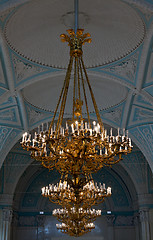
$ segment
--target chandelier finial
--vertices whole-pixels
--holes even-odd
[[[76,35],[73,29],[69,29],[68,31],[67,29],[68,35],[66,34],[62,34],[60,35],[62,43],[63,42],[68,42],[68,44],[70,47],[70,56],[78,57],[82,55],[83,51],[82,53],[82,45],[84,45],[87,41],[87,43],[91,43],[92,39],[90,38],[90,34],[88,33],[83,34],[84,29],[77,29]]]

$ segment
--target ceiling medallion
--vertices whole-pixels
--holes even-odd
[[[67,28],[73,28],[74,22],[68,13],[72,11],[72,7],[73,1],[69,0],[64,4],[59,0],[54,1],[46,0],[45,1],[37,0],[37,2],[33,1],[30,1],[16,9],[6,22],[4,32],[5,38],[10,48],[22,57],[32,62],[43,66],[64,69],[66,69],[69,60],[66,47],[64,48],[61,46],[60,41],[57,37],[61,31],[61,29],[66,29],[65,25],[72,26]],[[92,34],[93,42],[89,50],[89,46],[85,46],[86,53],[84,57],[86,68],[93,68],[99,66],[103,66],[117,61],[131,53],[141,45],[145,36],[145,25],[142,18],[134,8],[122,1],[107,0],[107,1],[102,0],[100,1],[85,0],[80,2],[80,6],[83,11],[79,16],[81,24],[86,29]],[[70,20],[70,24],[68,24],[69,18]]]

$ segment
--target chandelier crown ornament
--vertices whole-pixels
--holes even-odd
[[[68,30],[67,31],[69,35],[65,34],[62,34],[60,35],[62,43],[63,42],[68,42],[68,44],[70,47],[70,56],[76,57],[80,57],[81,56],[83,52],[82,51],[82,44],[83,46],[86,42],[91,43],[92,39],[91,41],[90,34],[88,33],[83,34],[84,29],[77,29],[76,35],[75,32],[74,33],[73,29],[70,29]]]

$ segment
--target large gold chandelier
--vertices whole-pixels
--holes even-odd
[[[131,140],[128,136],[128,132],[123,129],[123,134],[118,128],[118,136],[113,136],[112,128],[109,135],[104,128],[93,93],[84,64],[82,56],[82,45],[86,42],[91,42],[90,33],[83,34],[83,29],[77,29],[76,35],[72,29],[67,31],[69,35],[63,34],[61,35],[62,41],[67,41],[70,46],[70,59],[65,79],[57,105],[49,129],[45,128],[43,124],[42,125],[35,134],[34,138],[31,141],[31,134],[25,133],[22,139],[21,146],[31,152],[31,157],[41,162],[43,166],[51,170],[56,167],[60,174],[81,174],[85,175],[91,173],[96,172],[104,166],[110,166],[118,162],[122,159],[122,155],[129,153],[132,151]],[[73,81],[72,118],[66,122],[65,127],[63,125],[65,108],[67,101],[68,92],[72,74],[73,76]],[[87,90],[90,94],[96,116],[98,120],[91,123],[87,96]],[[87,122],[83,117],[82,106],[84,102],[85,104],[87,115]],[[55,118],[58,121],[55,123]]]
[[[25,149],[31,152],[31,157],[40,162],[46,168],[50,170],[56,169],[61,175],[60,183],[50,185],[42,188],[42,196],[46,197],[52,202],[61,206],[61,209],[55,209],[52,214],[61,222],[55,226],[62,232],[74,236],[80,236],[90,231],[95,228],[94,222],[101,214],[101,210],[91,209],[94,205],[103,202],[107,197],[111,196],[111,187],[105,187],[105,184],[99,184],[95,183],[91,175],[105,166],[111,166],[122,160],[122,155],[126,155],[132,151],[131,139],[128,136],[128,131],[118,129],[118,133],[115,137],[111,128],[109,135],[103,125],[94,95],[87,73],[82,56],[83,54],[82,47],[86,42],[91,43],[90,33],[83,33],[84,29],[78,29],[77,23],[78,19],[78,0],[75,0],[75,32],[71,29],[67,30],[68,34],[61,34],[61,40],[68,43],[70,47],[70,58],[65,78],[53,117],[49,127],[48,124],[43,124],[35,131],[34,136],[27,132],[23,134],[21,145]],[[64,119],[65,115],[65,111],[69,96],[71,81],[73,86],[71,118],[66,121]],[[90,120],[89,97],[91,98],[96,118],[93,122]]]

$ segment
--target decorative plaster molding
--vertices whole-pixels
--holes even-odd
[[[17,127],[21,127],[20,115],[19,114],[18,107],[16,106],[12,106],[12,107],[0,110],[0,121],[1,125],[5,124],[4,125],[8,124],[9,126],[13,126],[19,128]]]
[[[26,105],[26,109],[28,117],[28,120],[29,126],[32,126],[40,122],[44,119],[48,118],[48,119],[52,117],[52,113],[46,112],[37,108],[32,106],[33,105],[27,104]]]
[[[41,215],[37,215],[36,218],[37,226],[39,227],[43,227],[44,226],[45,218],[47,218],[43,215],[44,216]]]
[[[135,226],[139,226],[140,220],[139,213],[138,213],[134,215],[134,224]]]
[[[134,217],[132,216],[117,216],[115,222],[115,226],[133,226],[134,224]]]
[[[36,226],[36,220],[34,216],[20,216],[19,219],[19,225],[22,226]]]
[[[32,77],[35,75],[37,75],[43,72],[46,72],[46,68],[43,68],[28,62],[22,60],[18,57],[16,55],[12,54],[12,59],[15,73],[16,79],[16,84],[20,83],[22,81]]]
[[[102,119],[104,118],[109,120],[113,122],[119,126],[121,125],[122,118],[122,114],[124,105],[124,103],[120,105],[119,106],[112,109],[110,109],[106,111],[102,111],[101,113]]]
[[[149,210],[147,209],[141,209],[140,211],[139,209],[140,222],[149,222]]]
[[[9,209],[5,209],[4,207],[3,212],[3,221],[10,222],[11,224],[12,218],[13,211]]]
[[[133,0],[133,3],[131,5],[135,8],[139,10],[145,17],[145,18],[148,23],[153,15],[153,7],[150,3],[150,5],[148,5],[145,3],[140,2],[140,0],[136,1]],[[128,1],[130,0],[126,0]]]
[[[138,125],[146,123],[146,124],[151,123],[153,123],[153,109],[147,109],[143,107],[139,106],[133,106],[132,109],[129,121],[128,126]]]
[[[7,133],[3,141],[2,141],[3,138],[3,134],[2,134],[2,139],[0,139],[0,143],[2,141],[2,144],[0,145],[0,150],[1,152],[0,153],[1,153],[1,158],[0,158],[0,167],[2,164],[7,154],[8,154],[8,153],[17,141],[19,139],[19,137],[21,137],[21,135],[20,135],[22,131],[18,129],[8,128],[7,127],[4,127],[2,126],[0,127],[0,138],[1,138],[1,127],[2,129],[6,129]],[[7,146],[7,147],[6,146]]]
[[[128,80],[129,82],[134,83],[135,81],[137,69],[137,67],[139,55],[140,54],[138,50],[137,52],[133,54],[129,57],[128,57],[120,62],[116,64],[112,64],[111,66],[107,67],[105,67],[101,68],[101,71],[106,71],[113,75],[121,77]]]
[[[136,6],[138,6],[144,9],[148,10],[152,10],[153,12],[153,5],[149,3],[145,0],[123,0],[123,2],[126,2],[132,4]]]
[[[136,95],[133,103],[137,105],[139,105],[143,107],[152,108],[153,110],[153,104],[148,100],[146,96],[141,95],[137,95],[137,97]]]
[[[152,86],[150,85],[153,84],[153,44],[151,40],[150,47],[148,50],[148,56],[149,60],[148,58],[148,63],[146,67],[146,75],[145,79],[146,78],[144,83],[143,84],[144,89],[146,87]]]
[[[12,122],[16,121],[15,112],[13,108],[6,110],[0,112],[0,122],[1,120],[4,121],[9,121],[7,120],[12,121],[14,121]]]
[[[0,21],[3,22],[4,22],[9,15],[15,8],[16,7],[12,7],[0,13]]]
[[[12,130],[12,128],[11,128],[0,126],[0,151],[5,143],[5,141],[10,134]]]
[[[137,121],[147,119],[149,121],[150,118],[153,119],[153,111],[144,109],[139,109],[141,108],[138,109],[137,107],[136,117],[135,115],[136,119],[137,120],[139,120]]]
[[[113,215],[107,215],[106,217],[108,226],[113,226],[115,221],[115,216]]]
[[[4,85],[7,89],[7,84],[5,80],[3,67],[2,66],[2,59],[1,61],[2,57],[0,53],[1,60],[0,58],[0,85],[1,83],[3,87]]]
[[[152,153],[153,155],[153,125],[148,125],[146,126],[140,126],[140,129],[143,135],[146,140],[146,143],[148,143],[148,148],[149,146],[150,150]]]
[[[153,160],[152,162],[153,156],[153,132],[152,125],[144,125],[130,130],[131,137],[133,140],[138,146],[139,147],[146,158],[152,170],[153,170]]]

